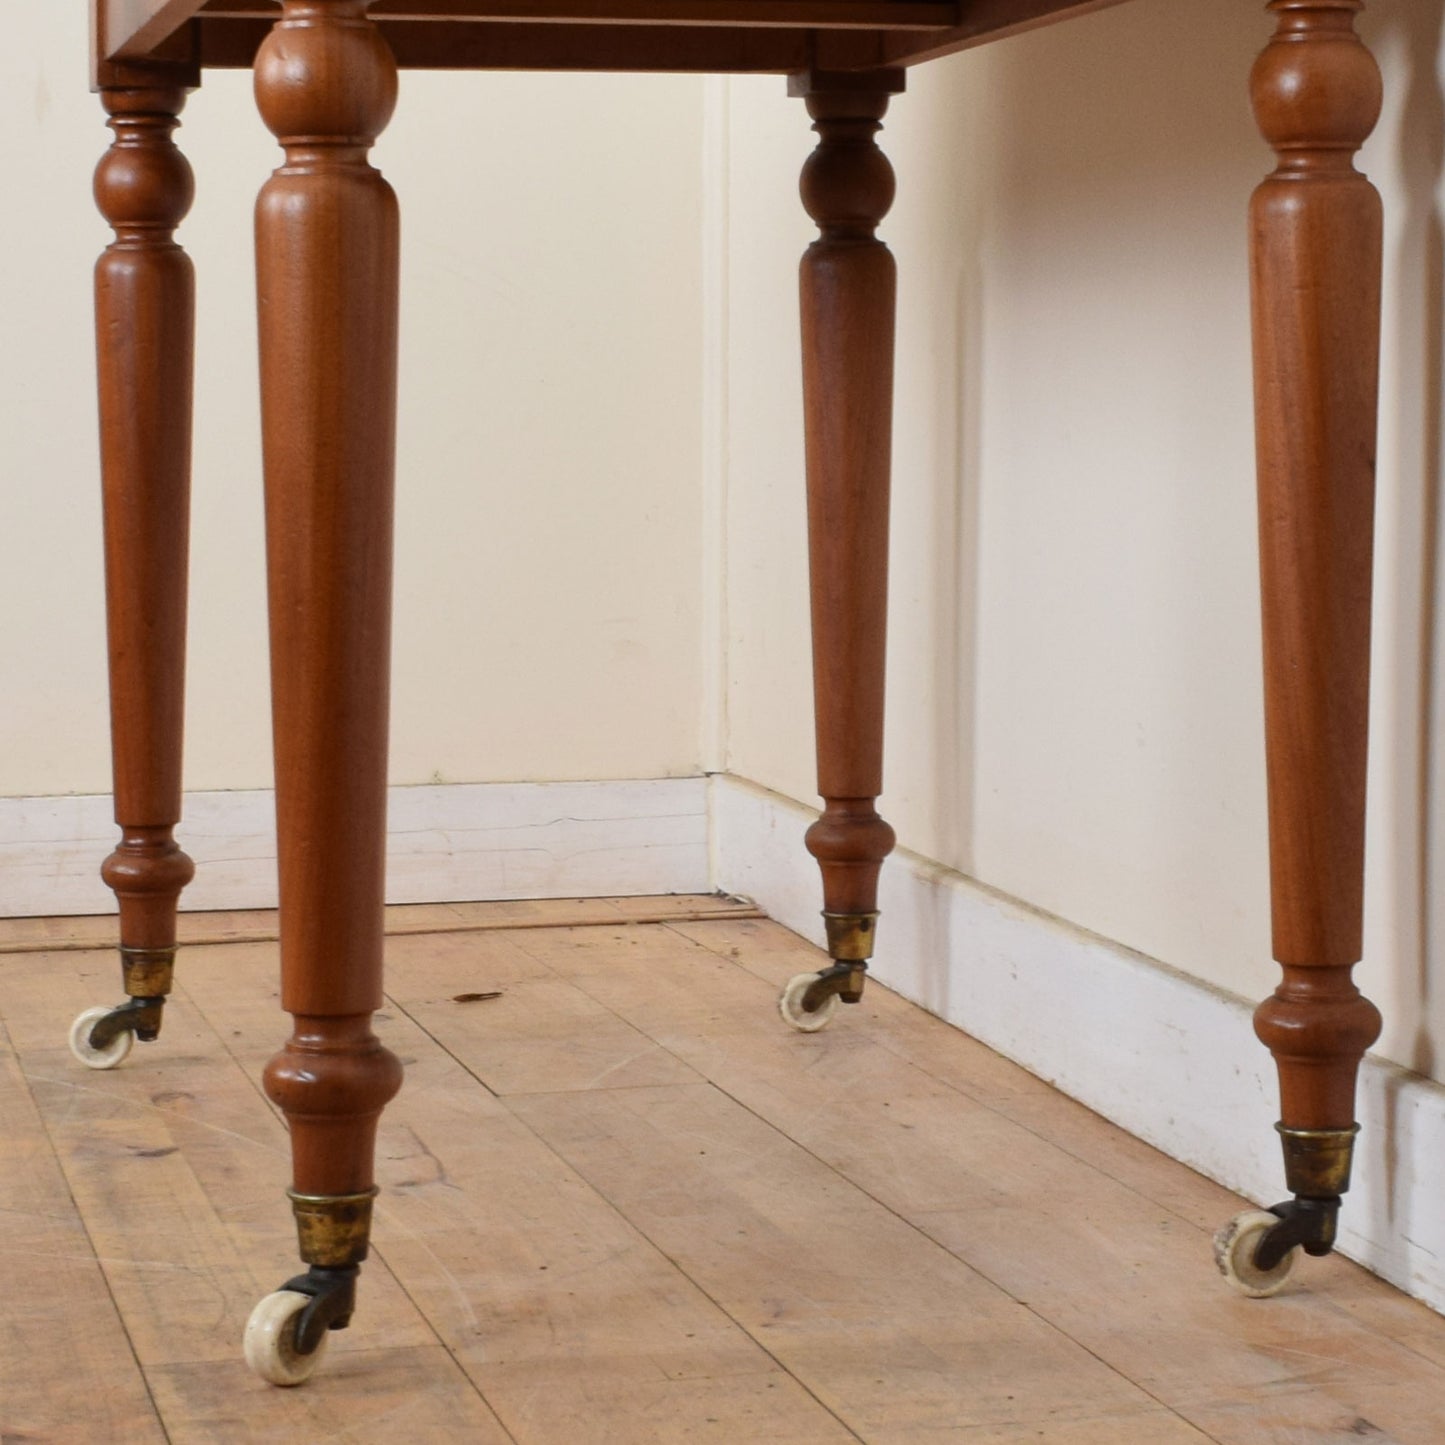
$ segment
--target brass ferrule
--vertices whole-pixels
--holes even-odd
[[[163,998],[171,992],[176,951],[174,946],[163,949],[140,949],[121,945],[120,952],[123,970],[123,988],[131,998]]]
[[[1346,1129],[1292,1129],[1279,1122],[1275,1127],[1282,1139],[1287,1189],[1297,1197],[1320,1199],[1336,1198],[1349,1189],[1354,1141],[1361,1128],[1357,1123]]]
[[[364,1193],[328,1196],[309,1196],[288,1190],[297,1226],[300,1257],[309,1265],[328,1268],[337,1268],[358,1265],[367,1257],[373,1205],[378,1189],[374,1187]]]
[[[876,923],[879,916],[877,912],[850,914],[824,912],[822,914],[825,924],[828,954],[833,960],[841,962],[864,962],[872,957]]]

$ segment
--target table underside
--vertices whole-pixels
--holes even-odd
[[[376,0],[370,10],[402,67],[424,69],[494,69],[794,73],[810,70],[856,71],[910,65],[1015,33],[1112,6],[1122,0]],[[114,83],[120,68],[160,60],[200,68],[247,68],[281,7],[278,0],[93,0],[97,84]]]

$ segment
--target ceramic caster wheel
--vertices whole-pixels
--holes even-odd
[[[110,1008],[99,1006],[84,1011],[73,1021],[68,1038],[70,1050],[79,1061],[91,1069],[104,1070],[115,1068],[129,1055],[135,1041],[134,1031],[128,1029],[120,1032],[108,1046],[98,1049],[90,1043],[90,1034],[96,1024],[112,1012]]]
[[[1248,1298],[1266,1298],[1274,1295],[1284,1288],[1293,1270],[1299,1249],[1291,1249],[1273,1269],[1263,1270],[1254,1265],[1254,1253],[1264,1235],[1281,1221],[1277,1216],[1266,1211],[1252,1210],[1239,1214],[1216,1233],[1214,1240],[1214,1257],[1220,1271],[1235,1290]]]
[[[301,1384],[310,1378],[325,1354],[328,1338],[323,1335],[316,1349],[307,1355],[296,1350],[296,1330],[299,1316],[310,1301],[310,1296],[296,1291],[281,1290],[264,1297],[254,1308],[247,1322],[244,1337],[244,1353],[247,1364],[254,1372],[273,1385],[288,1387]]]
[[[836,994],[830,995],[818,1009],[811,1013],[804,1011],[802,1004],[803,997],[808,989],[820,976],[816,973],[805,973],[796,976],[787,983],[779,999],[779,1010],[784,1020],[792,1027],[800,1031],[811,1032],[820,1030],[826,1026],[837,1010],[839,999]]]

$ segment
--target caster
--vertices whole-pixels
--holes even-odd
[[[299,1385],[309,1379],[324,1355],[329,1330],[347,1328],[355,1308],[358,1265],[331,1267],[312,1265],[305,1274],[289,1279],[281,1289],[261,1299],[251,1314],[244,1333],[244,1356],[249,1367],[269,1383],[284,1387]]]
[[[805,1010],[802,1000],[811,987],[818,983],[821,975],[817,973],[804,973],[794,977],[785,986],[778,1000],[779,1010],[784,1021],[797,1030],[807,1032],[819,1031],[827,1025],[836,1012],[839,1001],[838,993],[829,993],[812,1012]]]
[[[89,1068],[97,1070],[107,1070],[117,1067],[130,1053],[136,1037],[133,1029],[106,1030],[111,1036],[99,1046],[92,1042],[92,1034],[98,1024],[110,1018],[117,1010],[101,1006],[86,1009],[76,1017],[69,1031],[68,1039],[70,1050],[77,1060]]]
[[[99,1070],[114,1068],[126,1058],[137,1039],[147,1043],[159,1037],[165,995],[142,997],[132,997],[125,1003],[113,1008],[97,1007],[82,1012],[73,1022],[69,1035],[69,1046],[75,1057],[88,1067]]]
[[[309,1351],[303,1352],[298,1341],[298,1329],[302,1314],[312,1302],[312,1296],[294,1290],[283,1289],[266,1296],[255,1306],[245,1327],[244,1352],[246,1363],[256,1374],[273,1385],[287,1387],[299,1386],[311,1377],[326,1352],[327,1334],[321,1333]]]
[[[1236,1291],[1248,1298],[1267,1298],[1279,1293],[1290,1279],[1299,1250],[1291,1246],[1271,1267],[1261,1268],[1256,1262],[1256,1253],[1267,1234],[1280,1228],[1283,1222],[1278,1215],[1262,1210],[1250,1210],[1237,1215],[1215,1234],[1213,1244],[1215,1262],[1225,1278]]]

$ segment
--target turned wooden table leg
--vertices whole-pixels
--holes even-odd
[[[309,1374],[327,1330],[347,1324],[370,1229],[375,1135],[380,1113],[401,1084],[400,1062],[373,1037],[370,1019],[382,1001],[382,965],[399,219],[394,194],[366,156],[395,106],[396,70],[389,48],[366,16],[366,0],[289,0],[256,59],[255,84],[260,113],[285,150],[285,161],[261,191],[256,226],[281,917],[282,1005],[294,1017],[294,1034],[264,1072],[267,1093],[289,1118],[293,1155],[293,1203],[306,1273],[258,1306],[247,1332],[247,1358],[268,1380],[291,1384]]]
[[[825,1024],[839,1001],[858,1002],[873,949],[880,868],[895,841],[893,831],[875,810],[882,783],[889,499],[896,268],[889,250],[873,233],[894,199],[894,172],[874,140],[891,95],[903,90],[902,70],[858,74],[812,73],[790,77],[790,94],[804,98],[820,141],[801,172],[801,198],[821,233],[802,258],[800,276],[815,713],[819,789],[826,811],[807,833],[806,844],[821,866],[830,969],[791,980],[779,1001],[785,1020],[809,1032]]]
[[[1381,113],[1380,71],[1352,27],[1363,0],[1272,0],[1279,30],[1255,67],[1251,92],[1261,131],[1279,155],[1279,167],[1254,194],[1251,217],[1258,462],[1274,952],[1284,979],[1255,1015],[1256,1031],[1278,1062],[1287,1189],[1296,1197],[1257,1221],[1246,1284],[1269,1293],[1283,1281],[1297,1244],[1310,1254],[1326,1254],[1333,1244],[1341,1196],[1348,1186],[1355,1133],[1355,1089],[1359,1062],[1380,1031],[1380,1015],[1352,983],[1352,966],[1361,958],[1373,516],[1381,293],[1382,223],[1379,196],[1352,162]]]
[[[195,870],[172,836],[180,817],[194,307],[193,266],[172,235],[193,201],[191,168],[171,140],[188,86],[178,72],[140,69],[100,94],[115,138],[95,173],[95,201],[116,235],[96,266],[95,289],[115,815],[122,839],[102,867],[102,877],[118,896],[123,984],[129,1003],[84,1011],[72,1026],[71,1048],[89,1067],[109,1068],[125,1057],[134,1039],[155,1040],[173,973],[178,897]]]

